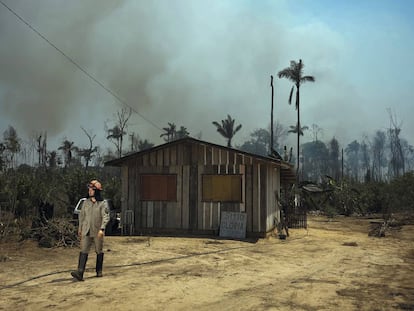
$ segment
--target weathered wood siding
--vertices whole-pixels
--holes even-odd
[[[280,187],[280,172],[276,164],[230,150],[206,144],[182,143],[143,153],[126,161],[122,169],[122,209],[132,211],[134,215],[134,233],[138,234],[144,231],[182,230],[192,232],[217,232],[219,228],[221,211],[247,212],[247,232],[256,235],[262,235],[274,228],[274,219],[279,217],[279,211],[275,199]],[[202,202],[202,178],[203,174],[242,174],[242,203]],[[177,174],[177,202],[148,201],[141,201],[140,186],[140,174]]]

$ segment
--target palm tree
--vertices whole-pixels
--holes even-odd
[[[176,129],[176,125],[173,123],[168,122],[168,127],[164,127],[163,130],[166,132],[162,134],[161,133],[160,137],[166,136],[167,137],[163,139],[167,142],[169,142],[174,141],[177,133]]]
[[[50,169],[51,168],[55,168],[57,165],[58,160],[57,153],[56,151],[51,151],[49,154],[48,160],[49,164]]]
[[[296,126],[291,125],[290,127],[289,125],[290,129],[289,131],[288,129],[288,133],[298,133],[298,124],[296,124]],[[300,128],[299,133],[300,136],[304,136],[304,131],[309,129],[309,127],[308,126],[304,126]]]
[[[304,76],[303,73],[304,63],[303,65],[301,58],[298,62],[292,60],[289,67],[279,71],[278,76],[280,78],[285,78],[293,82],[294,84],[291,89],[289,97],[289,104],[291,104],[292,97],[294,88],[296,87],[296,102],[295,107],[297,111],[297,128],[301,130],[300,121],[300,87],[302,83],[307,82],[314,82],[315,78],[312,76]],[[297,165],[296,172],[297,184],[299,181],[299,159],[300,153],[299,149],[300,145],[300,131],[297,131]]]
[[[148,139],[142,140],[140,139],[138,142],[138,150],[140,151],[152,148],[155,145],[147,140]]]
[[[66,139],[65,139],[60,147],[58,147],[58,150],[62,150],[63,153],[65,158],[65,167],[69,166],[72,160],[72,151],[76,151],[79,149],[73,144],[75,143],[70,141]]]
[[[95,154],[98,150],[98,147],[96,146],[92,148],[86,148],[80,149],[78,150],[78,154],[79,156],[84,158],[85,162],[85,169],[88,170],[89,164],[89,163],[92,159],[94,156],[94,152]]]
[[[188,131],[186,127],[182,126],[181,126],[179,130],[176,133],[176,138],[179,139],[183,138],[188,137],[190,133]]]
[[[107,139],[115,145],[117,149],[118,157],[122,157],[123,143],[123,137],[127,134],[126,130],[128,126],[128,122],[132,114],[132,108],[123,108],[117,112],[116,125],[112,128],[108,128],[105,123],[105,130],[107,133]]]
[[[232,119],[230,115],[227,115],[227,119],[221,121],[221,124],[215,121],[211,123],[216,126],[217,130],[221,135],[227,139],[227,147],[232,147],[231,144],[232,139],[237,132],[241,129],[242,125],[240,124],[235,127],[234,128],[235,120],[236,119]]]
[[[112,128],[107,130],[107,139],[111,141],[116,146],[117,150],[118,157],[121,157],[122,155],[122,139],[126,132],[121,129],[122,128],[117,125],[116,125]]]
[[[89,148],[85,148],[78,150],[78,154],[85,159],[85,167],[87,171],[88,169],[88,167],[89,163],[94,155],[98,150],[98,148],[97,146],[93,147],[93,140],[95,139],[96,135],[92,135],[92,133],[90,133],[82,127],[81,128],[84,132],[88,138],[89,142]]]
[[[9,126],[7,130],[3,133],[5,150],[10,154],[10,161],[12,168],[16,164],[14,160],[15,160],[15,155],[16,155],[20,152],[21,148],[21,141],[17,134],[17,132],[14,127],[10,126]]]

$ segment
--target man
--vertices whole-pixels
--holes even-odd
[[[94,244],[97,256],[96,261],[96,277],[102,277],[103,260],[104,256],[103,249],[103,242],[105,227],[109,220],[109,213],[107,203],[102,198],[101,191],[102,193],[102,184],[97,180],[92,180],[88,185],[88,196],[83,205],[79,215],[79,225],[78,234],[80,238],[80,244],[81,250],[79,255],[78,270],[70,272],[72,276],[79,281],[83,281],[83,275],[91,246]]]

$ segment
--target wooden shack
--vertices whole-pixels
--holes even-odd
[[[275,228],[275,224],[280,218],[280,207],[279,203],[281,182],[295,180],[291,165],[279,159],[261,156],[187,137],[106,162],[105,166],[121,166],[122,200],[122,213],[123,233],[134,235],[150,233],[189,234],[219,234],[221,213],[225,211],[246,213],[246,236],[262,237]]]

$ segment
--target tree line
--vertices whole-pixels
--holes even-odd
[[[356,183],[381,182],[389,182],[414,170],[414,148],[404,139],[400,137],[401,129],[394,126],[385,131],[379,130],[371,137],[364,137],[360,140],[354,140],[343,147],[335,137],[325,142],[321,140],[322,129],[315,124],[310,127],[303,127],[300,136],[310,133],[312,140],[301,144],[301,151],[299,160],[301,164],[300,177],[302,181],[322,182],[323,178],[328,175],[337,181],[345,179]],[[14,187],[27,183],[27,189],[19,189],[18,193],[30,193],[34,187],[41,187],[43,182],[39,182],[37,178],[49,180],[58,179],[53,183],[71,185],[59,192],[67,194],[67,204],[74,205],[85,189],[75,183],[84,183],[89,177],[104,175],[105,170],[111,169],[103,166],[103,161],[119,156],[120,136],[115,136],[119,144],[115,144],[116,150],[99,156],[99,147],[93,144],[94,135],[84,132],[91,139],[88,148],[79,148],[70,139],[64,139],[58,149],[51,151],[47,150],[47,135],[39,136],[36,149],[37,153],[34,166],[17,159],[24,159],[24,148],[18,135],[17,130],[10,126],[3,133],[3,139],[0,143],[0,175],[3,180],[0,191],[4,192],[5,186],[5,179],[13,180]],[[270,126],[263,128],[255,129],[250,135],[250,139],[233,148],[263,156],[269,156],[270,148]],[[285,126],[278,121],[273,125],[274,146],[281,158],[294,164],[297,160],[291,149],[285,146],[288,135],[297,134],[294,126]],[[232,138],[243,128],[228,114],[221,122],[216,121],[212,122],[219,134],[225,137],[227,146],[232,147]],[[168,123],[161,136],[167,142],[191,135],[184,126],[178,127],[173,123]],[[139,140],[137,144],[133,144],[136,137],[130,134],[130,149],[120,154],[151,148],[154,144],[146,140]],[[45,185],[43,190],[38,189],[33,192],[39,194],[38,201],[49,200],[49,187]],[[108,139],[114,139],[112,130],[108,135]],[[15,180],[16,176],[21,176],[21,180]],[[112,195],[118,195],[114,189]],[[127,133],[123,130],[125,138]],[[30,176],[24,176],[26,172]],[[111,180],[110,176],[115,170],[107,178]],[[48,175],[56,177],[45,177]],[[113,181],[109,182],[116,185]]]
[[[412,184],[411,179],[414,166],[414,148],[401,134],[403,130],[390,110],[390,127],[386,130],[377,130],[372,137],[365,136],[343,145],[334,137],[326,141],[321,140],[322,129],[316,123],[309,126],[300,123],[300,88],[303,83],[316,81],[313,76],[305,75],[303,71],[304,65],[300,59],[298,63],[292,60],[290,66],[278,72],[278,78],[290,80],[293,84],[288,101],[290,105],[295,91],[295,109],[297,113],[297,122],[293,125],[285,125],[277,121],[270,125],[255,129],[250,135],[248,139],[234,148],[254,154],[279,158],[296,165],[297,174],[297,183],[307,181],[322,184],[326,177],[337,182],[358,185],[367,185],[368,192],[367,197],[375,198],[372,194],[377,188],[370,185],[379,186],[397,184],[405,189],[398,181],[408,179],[408,184]],[[118,169],[103,167],[104,162],[133,152],[145,150],[153,147],[154,143],[141,137],[138,133],[128,132],[128,124],[132,113],[131,109],[123,108],[116,113],[113,126],[104,125],[107,140],[111,142],[115,148],[104,151],[94,142],[96,135],[81,127],[89,142],[88,147],[79,147],[69,138],[63,139],[57,150],[47,150],[47,132],[40,133],[30,142],[23,142],[14,126],[9,126],[3,133],[3,138],[0,142],[0,208],[7,205],[17,215],[25,214],[36,206],[52,201],[56,205],[62,205],[62,213],[70,213],[75,203],[86,192],[82,185],[89,179],[98,177],[108,184],[107,194],[116,201],[120,201],[119,173]],[[233,148],[233,139],[242,129],[242,125],[228,114],[221,120],[211,122],[217,131],[226,141],[226,145]],[[177,126],[174,122],[168,122],[167,126],[163,127],[160,136],[166,143],[189,136],[201,139],[202,133],[191,134],[184,125]],[[295,135],[297,140],[296,154],[293,154],[293,147],[286,145],[288,135]],[[299,139],[309,133],[312,140],[301,144]],[[373,202],[365,204],[372,206]],[[399,192],[394,189],[392,193]]]
[[[372,137],[365,136],[360,139],[355,139],[344,146],[334,137],[325,142],[320,139],[322,129],[314,123],[311,127],[302,126],[299,132],[300,137],[309,132],[312,140],[301,144],[299,155],[292,153],[292,147],[285,146],[289,134],[297,135],[298,130],[297,126],[286,126],[277,121],[273,126],[274,148],[281,159],[294,163],[300,163],[300,169],[298,173],[301,180],[308,180],[318,182],[324,175],[328,175],[337,180],[345,177],[359,182],[368,181],[389,181],[414,169],[414,147],[405,139],[401,137],[401,128],[394,123],[387,130],[377,130]],[[56,168],[61,167],[65,168],[82,166],[87,170],[91,163],[96,167],[102,167],[105,161],[133,152],[145,150],[155,145],[147,139],[140,139],[138,135],[133,133],[126,133],[124,120],[124,126],[117,126],[107,129],[107,139],[114,143],[115,150],[108,149],[106,153],[102,154],[100,146],[94,144],[95,135],[82,128],[89,141],[89,146],[82,148],[78,147],[71,139],[64,139],[56,150],[47,150],[47,133],[37,136],[36,145],[24,143],[13,126],[9,126],[3,133],[3,138],[0,142],[0,170],[14,169],[23,164],[40,167]],[[272,156],[270,143],[271,137],[270,126],[263,128],[258,128],[251,132],[248,140],[233,147],[246,152],[265,156]],[[218,133],[226,139],[226,146],[232,147],[232,139],[242,129],[242,124],[237,124],[231,116],[227,115],[222,121],[212,121]],[[164,132],[160,135],[167,143],[191,135],[185,126],[178,127],[172,122],[163,128]],[[28,156],[30,147],[32,149],[31,156]],[[128,147],[123,146],[127,143]]]

